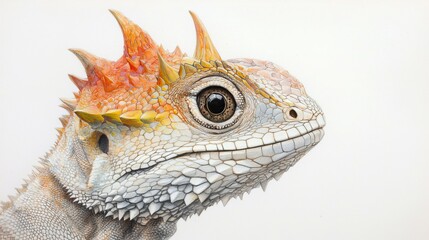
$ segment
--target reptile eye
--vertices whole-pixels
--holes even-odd
[[[101,151],[106,154],[108,153],[109,149],[109,140],[105,134],[102,134],[99,138],[98,142],[98,146]]]
[[[187,98],[187,105],[193,121],[215,133],[223,132],[228,129],[228,130],[240,120],[245,108],[245,99],[238,86],[235,85],[230,79],[220,76],[207,76],[195,82],[189,92],[189,96]]]
[[[204,89],[198,94],[197,99],[198,107],[202,115],[207,119],[214,122],[223,122],[231,118],[234,113],[236,108],[236,104],[234,98],[230,92],[224,88],[216,86],[212,86]]]

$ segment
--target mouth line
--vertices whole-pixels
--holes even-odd
[[[203,153],[203,152],[207,153],[218,152],[216,153],[227,152],[231,152],[236,151],[247,150],[257,148],[261,148],[265,146],[271,146],[280,143],[293,140],[302,137],[319,130],[323,130],[323,127],[319,127],[303,134],[292,138],[286,139],[281,141],[277,141],[269,144],[265,144],[253,147],[248,148],[244,148],[232,150],[228,150],[210,151],[206,151],[188,152],[182,153],[170,158],[168,158],[162,161],[157,162],[154,164],[148,167],[134,170],[127,172],[117,179],[116,181],[118,181],[124,177],[128,175],[132,175],[138,173],[143,173],[148,171],[152,169],[159,164],[170,160],[176,158],[192,154]]]

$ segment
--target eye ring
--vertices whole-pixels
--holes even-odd
[[[210,130],[213,133],[221,133],[233,129],[233,126],[240,120],[246,105],[244,96],[238,86],[233,83],[229,78],[218,75],[210,75],[200,79],[193,84],[190,89],[186,98],[186,104],[191,122],[196,122],[198,128],[198,125]],[[216,98],[217,103],[215,105],[211,110],[206,101],[212,94],[214,94],[213,98]]]

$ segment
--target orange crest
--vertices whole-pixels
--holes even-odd
[[[195,68],[188,63],[197,61],[203,64],[213,61],[221,61],[220,57],[211,40],[204,26],[195,14],[190,12],[194,21],[197,34],[197,44],[194,59],[183,60],[184,55],[178,47],[171,53],[158,46],[148,34],[117,11],[110,10],[121,27],[124,39],[124,55],[116,61],[111,61],[92,55],[85,51],[76,49],[70,49],[79,59],[85,68],[87,79],[81,79],[72,75],[68,75],[80,91],[77,97],[77,106],[72,107],[66,104],[69,110],[73,110],[83,121],[90,123],[101,123],[105,121],[133,126],[140,126],[149,120],[161,114],[165,115],[174,109],[164,97],[170,84],[180,78],[184,78],[195,71]]]

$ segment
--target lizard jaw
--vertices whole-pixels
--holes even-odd
[[[261,165],[265,165],[272,162],[276,162],[285,158],[291,154],[297,154],[302,150],[315,145],[320,142],[324,135],[323,126],[316,128],[301,135],[272,143],[259,145],[254,147],[244,148],[233,150],[207,151],[193,151],[177,154],[173,154],[161,161],[159,161],[147,167],[127,172],[120,177],[117,181],[131,174],[142,174],[154,168],[159,164],[179,158],[201,153],[210,154],[219,154],[219,159],[224,161],[231,160],[237,161],[244,160],[248,160],[249,158],[266,157],[265,159],[262,159],[257,163]],[[267,158],[271,158],[270,162]]]

